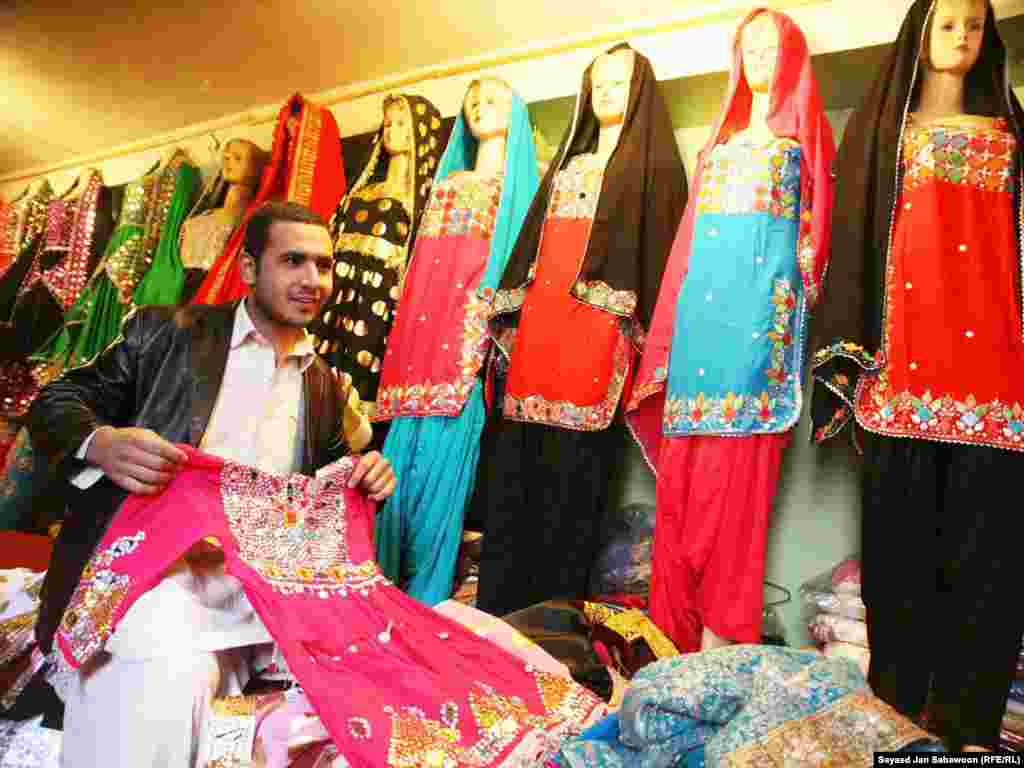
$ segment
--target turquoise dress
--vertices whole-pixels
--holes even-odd
[[[382,452],[394,465],[398,486],[376,517],[375,533],[377,560],[384,574],[411,596],[430,606],[450,598],[466,507],[474,489],[486,411],[481,373],[490,344],[487,322],[493,296],[539,182],[528,108],[514,95],[509,123],[504,173],[499,179],[482,180],[457,173],[474,168],[477,145],[460,112],[434,180],[433,189],[417,238],[399,305],[403,313],[391,330],[376,402],[375,420],[392,420]]]
[[[800,146],[792,139],[780,138],[761,148],[740,142],[716,145],[710,153],[701,182],[688,270],[678,297],[668,373],[663,425],[664,436],[772,434],[787,431],[797,422],[801,409],[801,371],[805,353],[807,304],[800,270],[798,244],[801,217],[811,216],[800,202]]]

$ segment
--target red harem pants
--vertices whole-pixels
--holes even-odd
[[[768,522],[777,488],[783,452],[790,439],[790,433],[738,437],[698,436],[665,439],[660,450],[657,485],[657,507],[653,554],[650,606],[652,620],[669,636],[682,653],[700,651],[702,630],[705,626],[717,636],[739,643],[759,643],[763,608],[763,586]]]

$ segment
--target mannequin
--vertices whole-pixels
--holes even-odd
[[[832,185],[827,172],[836,149],[823,111],[805,40],[798,27],[784,14],[759,9],[743,20],[734,43],[730,86],[722,113],[700,158],[698,183],[673,250],[637,384],[641,396],[630,405],[629,421],[643,435],[653,415],[660,424],[643,438],[657,476],[657,511],[651,583],[651,617],[683,653],[760,640],[767,531],[784,451],[801,410],[801,384],[805,347],[804,320],[817,295],[827,247]]]
[[[226,171],[233,180],[228,183],[240,185],[227,205],[226,221],[231,221],[232,212],[244,205],[241,221],[233,229],[222,251],[215,253],[208,242],[195,251],[190,250],[185,264],[200,270],[208,254],[214,254],[213,264],[208,264],[207,274],[191,299],[192,303],[215,304],[234,302],[246,295],[247,288],[241,277],[239,256],[242,248],[246,221],[262,203],[273,201],[293,202],[310,209],[326,222],[344,193],[346,182],[341,156],[338,126],[330,110],[308,100],[297,92],[279,108],[270,157],[261,173],[254,168],[252,158],[244,153],[254,151],[253,146],[232,145],[225,153]],[[257,174],[258,182],[254,194],[250,191],[253,174]],[[216,228],[215,220],[208,222],[210,228]],[[211,240],[220,240],[217,232]]]
[[[182,226],[180,240],[181,261],[186,271],[181,303],[188,303],[204,278],[207,271],[221,253],[252,201],[267,161],[267,154],[254,143],[245,139],[232,139],[225,144],[221,156],[221,169],[213,181],[206,189]]]
[[[337,210],[332,223],[336,263],[333,295],[311,328],[318,341],[318,350],[332,365],[349,374],[369,415],[374,409],[386,340],[390,331],[405,272],[407,256],[431,189],[431,180],[442,152],[440,112],[428,101],[416,96],[401,95],[387,97],[382,105],[383,123],[374,138],[374,148],[368,163]]]
[[[573,122],[528,214],[494,299],[493,332],[502,356],[493,368],[508,368],[501,418],[489,434],[472,515],[484,524],[477,607],[498,616],[554,597],[584,597],[620,432],[612,428],[612,420],[627,391],[633,357],[642,340],[685,193],[685,177],[668,116],[648,60],[623,44],[598,57],[585,72]]]
[[[397,491],[378,514],[375,530],[377,558],[385,574],[413,597],[433,606],[451,595],[464,511],[473,486],[486,411],[480,371],[491,347],[486,325],[493,293],[538,185],[532,130],[525,105],[504,81],[487,79],[471,83],[435,180],[405,279],[400,302],[402,309],[389,335],[375,411],[375,420],[393,420],[382,451],[400,471]]]
[[[772,141],[777,137],[768,124],[767,117],[771,107],[771,89],[775,73],[779,47],[779,32],[769,15],[762,14],[754,17],[742,30],[740,45],[743,57],[743,73],[751,94],[751,104],[749,122],[747,127],[736,132],[729,141],[738,143],[743,142],[755,145],[762,145]]]
[[[990,3],[983,0],[917,0],[909,10],[897,40],[864,100],[852,116],[839,153],[837,206],[845,215],[837,220],[828,292],[815,336],[825,345],[814,354],[814,434],[819,443],[852,425],[863,455],[862,594],[868,609],[869,679],[875,694],[909,717],[923,716],[952,750],[996,747],[1024,624],[1021,613],[1003,608],[1017,603],[1016,546],[1024,529],[1011,495],[1018,483],[1024,439],[1024,343],[1020,294],[1022,241],[1019,229],[1024,114],[1006,78],[1006,50],[998,34]],[[906,628],[944,620],[937,644],[914,642]]]

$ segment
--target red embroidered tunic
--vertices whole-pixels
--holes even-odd
[[[886,277],[886,296],[882,370],[863,379],[857,392],[856,419],[866,430],[887,435],[1024,450],[1024,341],[1019,294],[1018,214],[1014,204],[1017,146],[1003,119],[986,128],[939,124],[918,125],[911,119],[905,132],[902,156],[902,187],[895,214],[891,252]]]
[[[525,297],[509,373],[503,412],[508,419],[587,431],[603,430],[610,424],[624,390],[633,354],[629,341],[620,328],[618,316],[578,300],[570,293],[577,283],[599,197],[604,167],[594,162],[592,155],[577,155],[555,179],[542,236],[535,277]]]

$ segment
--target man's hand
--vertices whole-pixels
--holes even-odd
[[[139,428],[123,428],[101,427],[96,432],[88,448],[86,460],[100,468],[112,482],[130,493],[148,495],[157,493],[167,485],[187,458],[186,454],[151,430]]]
[[[349,478],[348,487],[353,488],[360,486],[366,491],[370,498],[376,501],[382,501],[388,498],[394,492],[396,485],[395,475],[390,462],[378,452],[373,451],[363,455]]]

